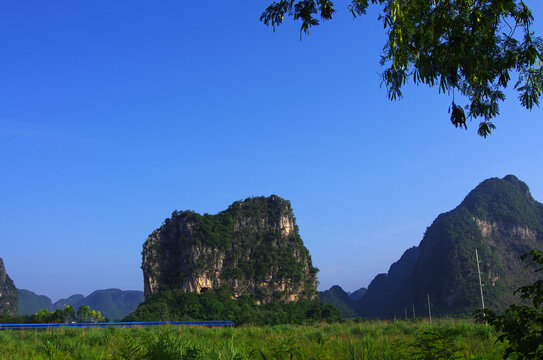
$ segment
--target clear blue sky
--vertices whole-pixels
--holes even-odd
[[[0,3],[0,255],[16,285],[55,298],[106,288],[142,289],[141,247],[146,238],[174,209],[216,213],[235,201],[251,196],[277,194],[291,201],[303,239],[319,269],[320,290],[338,284],[348,291],[367,285],[377,273],[384,272],[408,247],[418,244],[425,230],[439,213],[452,209],[483,179],[512,173],[528,183],[536,200],[543,201],[542,110],[524,111],[511,91],[496,122],[497,130],[486,140],[476,135],[476,120],[468,131],[452,128],[447,111],[451,99],[431,88],[408,86],[403,101],[390,102],[380,84],[378,59],[386,37],[375,9],[363,18],[352,20],[345,1],[337,1],[337,19],[318,27],[300,42],[297,24],[284,24],[275,33],[258,21],[268,1],[234,1],[188,2],[19,0]],[[535,31],[543,36],[543,4],[537,0],[526,1],[536,16]]]

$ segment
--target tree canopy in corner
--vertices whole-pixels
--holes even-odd
[[[382,73],[382,83],[386,85],[389,99],[394,100],[402,97],[402,86],[411,80],[416,84],[426,84],[452,96],[452,103],[449,109],[453,126],[467,128],[466,119],[481,118],[477,133],[485,138],[495,127],[491,120],[499,114],[499,103],[505,100],[504,90],[512,80],[521,105],[530,110],[535,106],[539,106],[543,90],[543,42],[530,28],[534,20],[531,9],[521,0],[352,0],[348,9],[354,17],[364,15],[370,4],[383,7],[379,19],[388,35],[381,57],[381,63],[385,68]],[[300,35],[307,34],[312,26],[320,25],[319,17],[323,20],[331,20],[336,11],[332,0],[279,0],[269,5],[259,19],[265,24],[274,28],[283,23],[285,16],[301,22]]]

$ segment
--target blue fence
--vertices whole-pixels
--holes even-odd
[[[0,330],[14,329],[49,329],[69,327],[70,328],[94,328],[115,327],[119,327],[123,328],[128,327],[149,327],[164,326],[168,325],[173,326],[225,326],[230,327],[236,325],[231,321],[174,321],[170,322],[120,322],[98,323],[44,323],[22,324],[0,324]]]

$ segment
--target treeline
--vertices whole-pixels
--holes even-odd
[[[108,322],[109,319],[102,317],[100,311],[91,310],[89,306],[85,305],[80,306],[76,312],[70,304],[63,309],[58,309],[50,313],[47,309],[43,309],[32,315],[20,316],[0,315],[0,323],[60,323],[83,322]]]
[[[277,324],[298,324],[316,321],[337,321],[341,319],[341,313],[336,307],[322,302],[318,299],[283,303],[279,302],[273,302],[266,304],[258,305],[255,298],[245,295],[234,300],[229,289],[225,287],[215,290],[209,290],[200,294],[171,290],[167,290],[159,292],[143,303],[132,313],[122,321],[179,321],[202,320],[230,320],[238,324],[272,325]]]

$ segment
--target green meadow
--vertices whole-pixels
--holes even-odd
[[[48,330],[5,330],[0,332],[0,359],[16,360],[21,359],[133,359],[180,360],[203,359],[237,360],[250,359],[301,359],[305,360],[344,359],[497,359],[503,358],[504,344],[496,342],[498,335],[493,328],[467,320],[440,319],[431,324],[426,321],[346,321],[338,323],[322,323],[303,325],[283,325],[259,327],[213,328],[191,327],[135,328],[75,329],[67,328]]]

